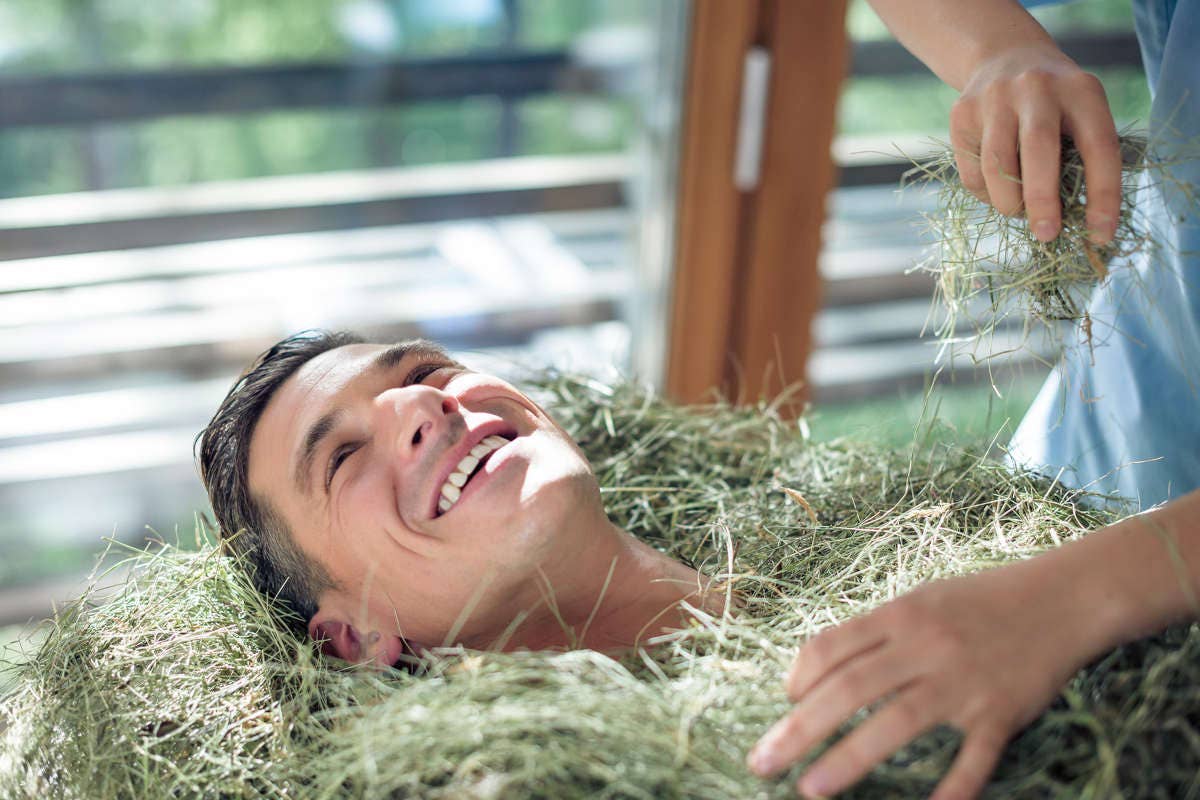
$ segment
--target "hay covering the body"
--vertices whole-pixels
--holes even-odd
[[[866,610],[923,581],[1027,556],[1105,523],[1105,513],[1078,507],[1065,492],[965,451],[939,445],[916,457],[848,443],[812,444],[767,411],[719,407],[693,412],[665,405],[635,387],[553,377],[543,383],[556,415],[583,445],[597,469],[611,516],[634,533],[711,574],[733,576],[747,607],[735,617],[705,618],[648,652],[615,659],[591,651],[495,654],[449,650],[427,659],[415,673],[361,671],[322,656],[253,591],[234,563],[213,553],[169,550],[136,558],[136,578],[117,599],[95,609],[84,602],[61,612],[3,704],[0,795],[6,798],[157,798],[238,797],[356,798],[789,797],[796,770],[778,781],[759,781],[742,766],[749,746],[789,707],[780,681],[798,642],[818,629]],[[989,790],[990,797],[1195,797],[1200,759],[1200,630],[1184,626],[1119,649],[1078,674],[1054,705],[1010,746]],[[956,734],[942,728],[919,740],[870,776],[850,797],[927,796],[955,753]]]

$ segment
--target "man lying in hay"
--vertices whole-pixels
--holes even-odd
[[[467,370],[432,343],[370,344],[350,333],[291,336],[264,353],[231,390],[200,439],[200,470],[228,547],[246,557],[261,591],[287,601],[306,621],[309,633],[342,659],[394,665],[403,653],[454,644],[480,649],[587,647],[602,650],[634,646],[665,630],[685,624],[683,602],[720,613],[724,598],[696,571],[660,553],[612,523],[605,514],[594,474],[575,442],[533,400],[503,380]]]
[[[237,385],[204,435],[201,461],[224,527],[240,559],[172,551],[142,556],[121,596],[93,608],[84,600],[59,613],[0,711],[0,797],[131,798],[254,797],[359,798],[789,797],[821,767],[850,797],[923,798],[949,778],[956,795],[997,797],[1188,797],[1200,794],[1200,627],[1186,622],[1120,647],[1119,643],[1186,615],[1185,568],[1195,555],[1136,518],[1085,536],[1115,519],[1060,487],[951,445],[898,453],[854,442],[813,443],[767,408],[675,407],[635,387],[547,374],[523,393],[500,381],[464,370],[432,347],[351,344],[343,337],[303,337],[282,342]],[[763,779],[747,768],[747,754],[774,722],[763,751],[780,758]],[[366,669],[335,659],[301,630],[322,638],[332,654],[384,663],[395,657],[411,669]],[[481,435],[483,474],[455,449]],[[911,743],[881,735],[879,720],[895,722]],[[279,571],[306,582],[300,594]],[[591,530],[605,550],[580,537]]]

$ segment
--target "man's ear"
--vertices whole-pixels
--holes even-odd
[[[365,636],[353,626],[343,620],[319,612],[308,625],[309,635],[315,640],[321,641],[321,648],[324,653],[352,663],[371,661],[380,666],[392,667],[407,650],[404,641],[399,635],[370,631]]]
[[[319,613],[309,623],[308,630],[310,637],[319,642],[322,653],[352,662],[358,661],[361,650],[361,638],[356,630],[348,623],[326,618]]]

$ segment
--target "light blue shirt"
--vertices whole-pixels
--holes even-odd
[[[1170,166],[1172,182],[1140,192],[1138,213],[1145,216],[1164,245],[1160,250],[1137,257],[1098,287],[1089,305],[1094,337],[1093,353],[1085,347],[1071,347],[1044,384],[1009,445],[1013,460],[1059,477],[1068,485],[1123,495],[1144,509],[1200,487],[1200,213],[1200,159]],[[1200,0],[1134,0],[1134,17],[1152,98],[1149,133],[1160,157],[1169,161],[1200,153]]]

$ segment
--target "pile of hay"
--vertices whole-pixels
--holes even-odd
[[[1093,288],[1108,277],[1110,268],[1127,269],[1131,257],[1161,247],[1150,221],[1143,211],[1145,194],[1172,180],[1170,168],[1176,162],[1159,155],[1142,133],[1126,132],[1120,136],[1123,159],[1121,202],[1116,232],[1109,245],[1092,245],[1087,226],[1087,193],[1082,156],[1070,136],[1063,139],[1060,181],[1062,228],[1059,237],[1047,243],[1036,239],[1023,215],[1008,218],[967,191],[956,168],[954,151],[944,144],[935,156],[916,165],[905,176],[903,185],[933,185],[939,194],[935,213],[924,215],[935,248],[919,267],[936,278],[936,307],[942,310],[934,331],[944,345],[973,344],[994,334],[1012,316],[1022,326],[1024,343],[1036,334],[1046,339],[1054,350],[1065,343],[1062,322],[1079,322],[1084,345],[1092,345],[1092,323],[1086,307]]]
[[[742,766],[749,746],[789,708],[780,680],[799,642],[815,631],[868,609],[920,582],[1029,555],[1105,523],[1105,513],[1079,507],[1060,489],[960,450],[938,446],[919,456],[846,443],[812,444],[767,411],[716,407],[694,412],[666,405],[631,385],[608,386],[555,376],[543,386],[555,411],[593,459],[613,519],[672,554],[714,574],[734,574],[748,606],[737,618],[704,619],[650,651],[617,660],[590,651],[499,654],[447,651],[428,658],[415,674],[360,671],[327,659],[294,635],[225,557],[168,550],[137,558],[137,580],[104,607],[72,606],[55,620],[43,645],[20,670],[18,689],[3,702],[0,795],[6,798],[161,798],[236,797],[358,798],[789,797],[797,769],[776,781],[759,781]],[[1200,628],[1185,626],[1119,649],[1080,673],[1049,710],[1012,743],[991,785],[991,797],[1195,797],[1200,763]],[[870,776],[849,796],[909,798],[928,795],[954,754],[956,734],[940,729],[919,740]]]

